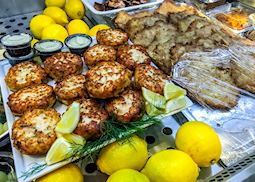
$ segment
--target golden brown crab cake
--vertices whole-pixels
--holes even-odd
[[[46,84],[39,84],[41,85],[36,85],[24,88],[17,91],[11,94],[8,98],[8,104],[12,112],[16,115],[21,115],[25,113],[27,111],[35,109],[45,109],[53,106],[56,100],[54,92],[52,87]]]
[[[116,56],[117,52],[112,46],[103,45],[99,44],[97,44],[93,46],[87,49],[87,50],[84,54],[84,60],[89,69],[90,68],[94,66],[99,62],[106,61],[114,61],[116,60]]]
[[[47,74],[55,80],[58,81],[62,80],[64,78],[69,75],[74,74],[80,74],[82,71],[83,67],[83,63],[81,57],[75,54],[74,54],[67,52],[59,52],[61,53],[57,53],[52,56],[47,58],[44,62],[44,67]]]
[[[29,155],[41,155],[47,153],[51,146],[53,144],[57,137],[55,132],[55,128],[57,124],[60,120],[60,115],[55,109],[50,108],[46,109],[35,109],[31,111],[26,112],[22,117],[14,122],[12,129],[12,135],[13,143],[16,149],[18,149],[21,153]]]
[[[131,83],[132,73],[131,71],[127,69],[122,65],[116,62],[101,62],[91,69],[86,73],[86,83],[85,85],[88,93],[90,97],[96,98],[103,99],[115,97],[125,90],[125,88],[129,87]]]
[[[11,90],[16,90],[29,86],[33,85],[40,84],[46,81],[47,77],[47,75],[44,69],[38,65],[35,64],[29,61],[27,61],[15,65],[10,68],[5,78],[5,81],[8,86]]]
[[[149,64],[151,63],[151,59],[148,54],[146,50],[143,46],[139,45],[124,45],[120,47],[119,48],[117,54],[117,61],[125,66],[129,69],[133,71],[137,65],[142,64]]]
[[[87,98],[87,95],[85,87],[85,76],[83,75],[69,75],[61,81],[57,83],[54,89],[56,95],[58,99],[59,100],[63,103],[67,105],[73,104],[72,103],[73,101],[78,100],[83,98]]]
[[[166,80],[168,80],[168,76],[166,75],[160,70],[150,65],[144,64],[140,64],[136,67],[135,71],[135,75],[134,77],[135,85],[139,88],[144,87],[156,93],[158,93],[162,95],[164,94],[164,88]]]
[[[75,133],[87,139],[93,139],[97,138],[101,135],[102,131],[102,125],[108,118],[108,114],[106,111],[96,100],[92,99],[84,99],[80,101],[80,121],[74,132]]]
[[[127,123],[131,121],[134,121],[140,118],[143,114],[144,104],[143,97],[140,91],[130,90],[126,90],[128,91],[123,92],[119,97],[115,98],[108,102],[107,101],[106,108],[107,112],[113,115],[118,121],[123,123]]]
[[[127,43],[128,41],[128,34],[125,32],[119,29],[105,29],[107,30],[102,30],[97,32],[96,38],[98,43],[100,44],[112,46],[119,46]]]

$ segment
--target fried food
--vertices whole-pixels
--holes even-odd
[[[27,111],[35,109],[45,109],[53,106],[56,100],[54,92],[52,87],[46,84],[39,84],[41,85],[36,85],[24,88],[17,91],[11,94],[8,98],[8,105],[13,113],[16,115],[21,115]]]
[[[97,9],[99,11],[105,11],[115,9],[127,7],[143,4],[148,2],[148,0],[106,0],[103,4],[95,2],[94,5],[95,9]]]
[[[144,103],[142,95],[140,91],[130,90],[128,90],[124,92],[119,96],[120,97],[114,98],[106,104],[106,110],[118,120],[119,122],[126,123],[137,120],[141,117],[142,117],[143,113]]]
[[[52,56],[48,58],[44,61],[44,67],[47,74],[55,80],[58,81],[62,80],[64,78],[69,75],[74,74],[80,74],[82,71],[83,67],[83,63],[81,59],[78,55],[66,52],[59,52],[61,53],[57,53]]]
[[[98,43],[100,44],[112,46],[119,46],[127,43],[128,39],[128,34],[119,29],[107,29],[105,30],[101,30],[97,32],[96,38]]]
[[[150,64],[151,62],[151,60],[146,50],[143,46],[137,45],[125,45],[120,47],[119,48],[117,54],[117,61],[121,64],[125,66],[129,69],[133,71],[136,67],[137,65],[142,64]]]
[[[141,64],[137,66],[135,70],[135,74],[134,78],[135,84],[138,88],[144,87],[156,93],[158,93],[162,95],[164,94],[164,89],[165,83],[168,79],[168,76],[166,75],[160,70],[150,65],[145,64]]]
[[[51,146],[53,144],[57,137],[55,132],[55,128],[57,124],[60,120],[60,114],[54,109],[51,108],[47,109],[35,109],[31,111],[26,112],[22,117],[14,122],[12,130],[12,136],[13,144],[21,153],[29,155],[41,155],[47,153]]]
[[[61,81],[57,83],[54,89],[54,91],[56,94],[58,99],[63,103],[67,105],[73,104],[72,103],[73,101],[78,100],[83,98],[87,98],[87,95],[85,87],[85,76],[83,75],[69,75]]]
[[[47,75],[43,68],[29,61],[27,61],[15,65],[10,68],[5,78],[6,83],[11,90],[16,90],[29,86],[33,85],[40,84],[46,81],[47,77]]]
[[[116,60],[116,56],[117,52],[114,48],[115,47],[105,45],[97,44],[93,46],[87,49],[87,50],[84,54],[84,60],[89,69],[90,68],[94,66],[99,62],[106,61],[114,61]]]
[[[202,105],[207,107],[219,109],[230,109],[237,105],[239,97],[239,92],[235,85],[233,78],[231,76],[231,67],[228,60],[222,60],[222,58],[214,58],[212,59],[207,57],[207,53],[202,56],[192,59],[187,58],[182,61],[178,62],[174,67],[173,79],[188,91],[190,96]]]
[[[124,66],[116,62],[100,62],[86,73],[86,83],[85,85],[87,89],[87,91],[90,97],[96,98],[103,99],[119,96],[119,94],[125,90],[130,85],[132,76],[132,72],[124,67]]]
[[[80,101],[80,122],[79,122],[77,127],[74,131],[74,133],[84,137],[87,139],[97,139],[95,138],[101,137],[100,136],[102,132],[102,125],[108,118],[108,114],[105,110],[96,100],[92,99],[84,99]]]

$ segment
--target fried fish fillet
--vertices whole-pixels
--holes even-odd
[[[199,57],[201,58],[190,60],[184,60],[177,63],[174,67],[173,79],[183,87],[188,90],[190,96],[194,98],[198,102],[203,105],[208,107],[220,109],[229,109],[236,106],[239,98],[239,90],[235,86],[234,80],[231,76],[231,67],[228,61],[224,62],[221,60],[216,61],[211,59],[207,59],[207,57]]]

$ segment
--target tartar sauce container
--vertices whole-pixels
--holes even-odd
[[[68,36],[65,40],[65,44],[69,49],[72,53],[80,55],[82,55],[85,51],[90,45],[92,42],[92,38],[89,36],[85,34],[75,34]]]

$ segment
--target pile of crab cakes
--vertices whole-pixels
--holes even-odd
[[[144,87],[156,93],[163,94],[164,84],[169,78],[160,70],[151,65],[151,60],[145,48],[140,45],[128,45],[128,35],[124,32],[118,29],[109,29],[99,31],[96,37],[97,43],[85,51],[82,58],[78,55],[67,52],[59,52],[48,58],[39,66],[31,61],[23,62],[15,65],[10,68],[5,78],[6,83],[12,92],[8,99],[8,105],[13,114],[20,117],[13,123],[12,136],[14,145],[21,153],[29,155],[41,155],[46,153],[57,138],[55,128],[61,117],[55,108],[58,108],[56,102],[69,106],[75,101],[80,102],[80,120],[74,132],[75,133],[89,140],[94,140],[101,136],[102,132],[103,124],[108,121],[110,117],[114,117],[118,122],[124,123],[123,124],[138,120],[143,116],[144,106],[144,99],[141,92],[141,88]],[[54,87],[47,84],[50,80],[54,80]],[[89,69],[86,72],[85,66]]]

